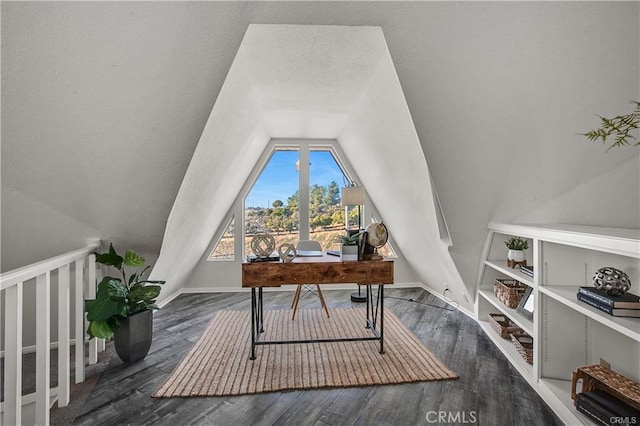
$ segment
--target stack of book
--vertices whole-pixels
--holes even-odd
[[[280,259],[279,255],[273,254],[266,257],[259,257],[255,255],[251,254],[246,257],[247,261],[252,263],[255,262],[267,262],[271,261],[272,262],[279,261]]]
[[[520,271],[524,274],[532,278],[533,278],[534,274],[533,270],[533,266],[520,266]]]
[[[616,296],[607,294],[604,290],[598,289],[594,287],[580,287],[577,294],[577,299],[610,315],[620,317],[640,317],[640,297],[630,293]]]
[[[607,425],[618,424],[635,424],[640,421],[640,412],[630,405],[612,395],[600,390],[595,390],[590,392],[582,392],[577,395],[576,406],[578,410],[591,418],[599,424]]]

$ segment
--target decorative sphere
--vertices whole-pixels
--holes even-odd
[[[365,230],[367,233],[367,243],[374,247],[379,248],[385,245],[388,239],[388,232],[386,226],[382,223],[375,223],[375,222],[368,225]]]
[[[603,290],[607,293],[613,295],[621,295],[629,291],[631,284],[629,277],[626,273],[618,269],[611,267],[602,267],[596,271],[592,278],[594,286],[599,289]]]
[[[251,248],[253,252],[257,257],[264,258],[270,256],[274,252],[276,245],[275,239],[272,235],[268,234],[256,234],[253,238],[251,242]]]
[[[286,263],[292,262],[293,260],[297,255],[297,251],[294,245],[288,243],[284,243],[278,248],[279,255],[282,261]]]

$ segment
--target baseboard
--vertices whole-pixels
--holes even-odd
[[[35,345],[32,345],[28,346],[24,346],[22,349],[22,353],[23,355],[36,352],[36,347]],[[51,342],[50,345],[50,349],[57,349],[59,345],[57,341],[55,342]],[[75,346],[75,339],[70,339],[70,346]],[[3,350],[4,351],[0,351],[0,358],[4,358],[5,356],[5,351]],[[85,341],[85,343],[88,342],[88,337]]]
[[[175,292],[158,304],[160,308],[164,307],[170,302],[182,294],[207,293],[228,293],[232,292],[249,293],[250,288],[237,287],[192,287],[182,288]],[[402,282],[398,283],[394,283],[391,288],[421,288],[435,295],[444,301],[451,304],[451,301],[444,298],[439,295],[433,290],[419,282]],[[323,287],[323,291],[338,290],[348,290],[357,289],[357,284],[333,284],[329,287]],[[281,287],[264,288],[264,292],[279,291],[295,291],[296,287],[295,285],[285,285]]]
[[[475,321],[476,319],[474,314],[463,307],[461,307],[457,301],[449,299],[444,295],[439,293],[433,289],[424,284],[419,283],[421,288],[448,304],[452,306]]]
[[[250,288],[226,287],[194,287],[192,288],[184,288],[180,289],[158,304],[160,308],[164,307],[170,302],[182,294],[203,293],[212,293],[249,292]],[[448,304],[454,307],[471,318],[476,320],[474,315],[466,309],[457,305],[457,302],[451,300],[440,294],[423,283],[417,282],[402,282],[393,284],[393,288],[421,288]],[[357,289],[357,285],[353,284],[334,284],[329,290],[344,290]],[[287,285],[283,287],[269,288],[265,288],[264,291],[295,291],[295,285]],[[35,345],[23,347],[22,352],[24,354],[35,353],[36,349]],[[58,342],[51,342],[50,348],[54,349],[58,348]],[[75,347],[75,339],[70,339],[70,345]],[[0,350],[0,358],[4,358],[5,352]]]

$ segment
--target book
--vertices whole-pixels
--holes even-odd
[[[576,409],[586,416],[590,418],[599,425],[610,426],[608,422],[601,418],[599,414],[596,414],[592,412],[592,408],[590,407],[586,407],[583,402],[578,402],[576,405]]]
[[[298,250],[297,252],[297,256],[304,257],[320,257],[324,256],[322,251],[312,250]]]
[[[580,287],[578,292],[583,294],[592,299],[598,300],[601,304],[609,306],[613,308],[634,309],[640,309],[640,297],[631,293],[627,293],[617,296],[609,295],[603,290],[592,287]]]
[[[247,261],[251,263],[258,262],[272,262],[279,261],[280,257],[277,255],[272,255],[265,257],[259,257],[255,255],[248,255],[247,257]]]
[[[610,423],[608,421],[609,417],[605,414],[591,406],[588,401],[584,398],[580,398],[580,393],[575,405],[577,410],[582,413],[589,417],[597,423],[606,426],[610,426]]]
[[[640,411],[625,402],[606,392],[597,389],[589,392],[582,392],[577,395],[576,408],[580,411],[602,424],[612,425],[615,420],[619,424],[629,424],[629,422],[638,421],[640,418]]]
[[[533,278],[534,274],[533,270],[533,266],[520,266],[520,271],[524,274],[532,278]]]
[[[583,397],[582,399],[579,394],[575,405],[577,410],[581,412],[589,417],[598,424],[601,424],[607,426],[612,426],[610,420],[613,416],[602,407],[598,406],[588,399]]]
[[[578,292],[577,295],[577,299],[601,311],[613,316],[620,317],[636,317],[640,318],[640,309],[627,309],[613,308],[609,306],[601,304],[598,300],[589,297],[583,294]]]

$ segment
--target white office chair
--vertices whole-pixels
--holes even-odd
[[[292,316],[292,320],[294,320],[298,306],[298,304],[303,288],[308,293],[314,293],[314,289],[313,286],[315,286],[315,292],[319,298],[323,307],[327,313],[327,317],[329,317],[329,311],[321,291],[319,284],[299,284],[297,287],[292,304],[293,313]],[[322,251],[321,245],[318,241],[312,240],[300,240],[296,246],[296,250],[301,251]]]

